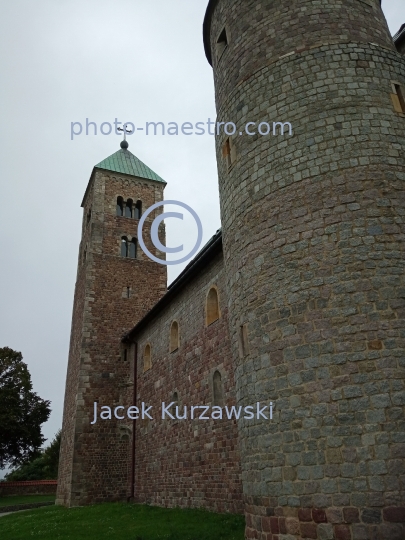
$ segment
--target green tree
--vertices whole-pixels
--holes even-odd
[[[5,478],[8,481],[17,481],[38,480],[57,479],[59,459],[59,455],[61,438],[61,430],[59,430],[50,444],[41,454],[40,456],[36,458],[24,463],[17,468],[6,475]]]
[[[50,444],[43,452],[44,464],[44,472],[46,476],[46,479],[56,479],[58,474],[59,458],[60,449],[61,441],[61,430],[59,430]]]
[[[45,439],[41,431],[41,426],[48,418],[50,414],[50,401],[41,399],[32,389],[31,377],[26,364],[22,360],[22,354],[9,348],[0,348],[0,468],[10,465],[15,466],[40,455],[39,451]]]

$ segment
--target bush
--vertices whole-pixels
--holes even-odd
[[[5,476],[6,481],[19,481],[40,480],[57,479],[61,436],[61,430],[59,430],[50,445],[43,450],[38,456],[24,463],[6,475]]]

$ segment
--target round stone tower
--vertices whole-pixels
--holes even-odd
[[[234,122],[220,128],[216,139],[227,285],[230,301],[230,321],[239,405],[274,402],[274,420],[240,420],[239,429],[246,514],[246,539],[404,539],[405,403],[405,270],[404,265],[405,173],[405,60],[396,50],[378,0],[210,0],[204,23],[205,50],[214,72],[218,122]]]

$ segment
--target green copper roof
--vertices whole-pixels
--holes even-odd
[[[166,183],[162,178],[153,171],[128,150],[124,148],[122,148],[99,163],[95,167],[115,172],[122,173],[160,182]]]

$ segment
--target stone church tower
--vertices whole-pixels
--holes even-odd
[[[278,0],[210,0],[204,24],[205,49],[214,73],[218,122],[233,122],[239,127],[233,137],[221,132],[216,139],[224,246],[224,257],[230,308],[230,328],[239,405],[275,400],[277,413],[273,421],[239,422],[239,430],[248,538],[302,538],[345,539],[402,538],[405,507],[404,484],[405,432],[404,416],[405,276],[404,262],[405,174],[405,61],[394,46],[378,0]],[[294,135],[258,135],[260,122],[291,122]],[[248,122],[255,122],[256,135],[238,134]]]
[[[83,505],[92,502],[125,499],[129,492],[129,457],[131,424],[113,419],[93,424],[93,403],[97,401],[99,406],[129,405],[133,403],[133,373],[134,351],[121,345],[122,335],[143,316],[165,293],[167,281],[166,266],[153,262],[143,254],[137,243],[137,227],[142,210],[163,199],[164,181],[129,151],[127,141],[122,141],[120,150],[94,167],[83,200],[83,222],[72,321],[72,326],[65,398],[57,497],[57,503],[69,506]],[[161,256],[147,240],[150,236],[149,228],[152,218],[146,220],[145,243],[151,252]],[[164,243],[164,226],[161,224],[161,239]]]

